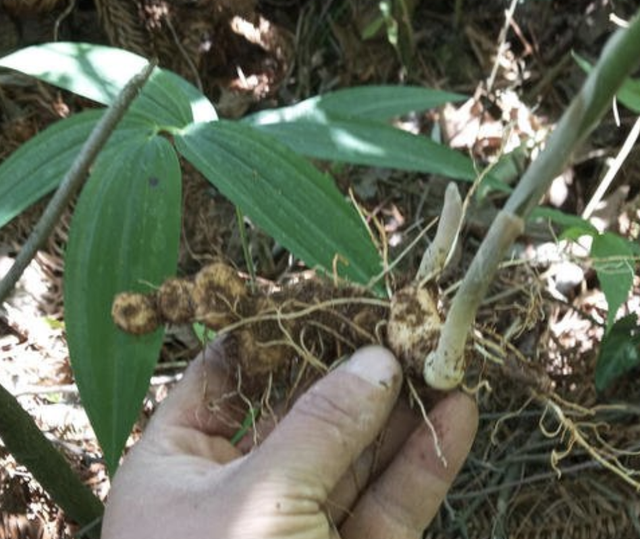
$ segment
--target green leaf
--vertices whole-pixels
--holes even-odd
[[[590,253],[594,260],[594,266],[608,305],[607,322],[607,328],[611,328],[619,308],[627,299],[632,287],[635,270],[634,253],[627,240],[613,233],[604,233],[594,237]]]
[[[593,236],[598,234],[598,230],[588,221],[578,216],[566,213],[558,209],[547,207],[537,207],[531,213],[528,219],[535,220],[541,219],[548,220],[566,229],[562,233],[561,239],[576,239],[585,235]]]
[[[619,102],[631,110],[636,113],[640,113],[640,79],[627,78],[623,83],[616,96]],[[573,56],[576,62],[586,73],[590,73],[593,67],[588,61],[577,54],[573,52]]]
[[[374,19],[362,30],[361,35],[362,39],[366,41],[374,38],[385,25],[385,19],[381,16],[379,16]]]
[[[0,165],[0,228],[43,196],[54,190],[59,185],[81,148],[104,111],[96,110],[82,112],[52,125],[25,143]],[[105,148],[129,138],[133,132],[144,132],[149,130],[149,125],[139,119],[127,116],[119,125],[117,130],[111,136]]]
[[[66,256],[64,281],[65,319],[71,362],[82,400],[103,450],[110,472],[115,471],[123,447],[138,414],[154,368],[162,341],[162,329],[145,336],[131,336],[119,330],[111,320],[111,305],[116,294],[123,291],[147,291],[175,273],[179,240],[181,195],[179,162],[171,144],[163,137],[148,137],[138,132],[100,155],[78,202],[72,222]]]
[[[110,104],[131,77],[142,70],[148,60],[133,53],[108,47],[83,43],[58,42],[31,46],[17,51],[1,59],[0,66],[7,67],[35,77],[46,82],[106,105]]]
[[[362,120],[333,117],[326,118],[327,123],[304,121],[255,125],[257,129],[279,140],[297,153],[319,159],[363,165],[439,174],[452,178],[473,181],[477,175],[472,161],[462,154],[423,136],[417,136],[381,123]]]
[[[463,95],[417,87],[389,86],[367,86],[342,90],[309,99],[293,106],[260,112],[246,117],[243,121],[273,136],[298,153],[319,159],[364,165],[440,174],[457,179],[473,180],[477,175],[472,161],[462,154],[422,136],[416,136],[386,124],[384,120],[413,111],[429,109],[447,102],[467,99]]]
[[[382,86],[368,86],[344,89],[323,95],[320,99],[320,108],[332,114],[348,118],[359,118],[369,120],[383,121],[412,112],[418,112],[432,109],[450,102],[456,102],[468,99],[465,95],[421,87],[384,85]]]
[[[636,113],[640,113],[640,79],[633,79],[629,78],[623,83],[617,95],[618,100],[629,109]]]
[[[32,204],[57,187],[92,130],[103,111],[85,111],[52,125],[22,145],[0,165],[0,228]]]
[[[601,343],[596,365],[595,376],[596,390],[603,391],[618,378],[632,369],[640,365],[640,328],[637,324],[637,314],[630,314],[614,323],[609,331],[604,337]]]
[[[202,346],[206,346],[206,345],[214,340],[216,336],[216,331],[213,330],[201,323],[193,323],[192,326],[193,331],[196,337]]]
[[[139,115],[160,128],[181,128],[192,122],[193,118],[189,99],[180,86],[165,72],[155,69],[138,96],[132,104],[130,108],[129,114]]]
[[[135,74],[139,73],[148,61],[143,57],[125,50],[111,47],[86,43],[64,42],[55,42],[27,47],[0,59],[0,66],[11,68],[105,105],[111,104],[123,87]],[[175,125],[181,127],[187,123],[184,113],[183,97],[189,102],[189,121],[211,121],[217,118],[213,105],[201,92],[183,78],[169,71],[157,68],[141,93],[152,96],[156,94],[161,98],[155,100],[160,102],[162,107],[169,108],[173,113],[180,108],[179,121]],[[171,99],[170,91],[179,88],[180,97]],[[162,110],[157,110],[158,116],[162,117]],[[162,98],[169,92],[169,100]]]
[[[246,117],[243,121],[254,125],[289,122],[304,120],[326,123],[328,115],[346,118],[357,118],[382,122],[414,111],[424,111],[451,102],[466,100],[467,96],[459,94],[415,86],[401,86],[384,85],[380,86],[367,86],[344,89],[311,98],[291,106],[259,112]]]
[[[175,141],[179,152],[197,168],[227,197],[259,226],[311,267],[318,266],[331,273],[336,262],[338,274],[365,285],[382,270],[380,258],[357,212],[347,203],[330,178],[322,174],[310,163],[294,154],[284,146],[246,125],[222,121],[211,123],[190,125]]]

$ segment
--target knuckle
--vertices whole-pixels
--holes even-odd
[[[297,413],[303,416],[310,423],[313,428],[320,429],[327,436],[334,437],[336,442],[343,446],[349,445],[350,434],[362,430],[358,417],[357,410],[349,406],[334,395],[328,395],[316,388],[311,388],[296,404]]]

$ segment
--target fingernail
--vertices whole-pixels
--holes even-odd
[[[391,352],[384,348],[377,346],[369,346],[356,351],[350,359],[340,367],[340,368],[352,373],[367,381],[373,385],[387,387],[391,387],[394,383],[401,373],[399,364]]]

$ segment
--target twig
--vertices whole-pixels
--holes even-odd
[[[171,21],[170,14],[167,13],[164,17],[164,19],[169,29],[175,44],[178,50],[184,59],[192,73],[193,79],[199,91],[204,92],[203,87],[198,70],[193,61],[185,49]]]
[[[13,393],[14,397],[35,396],[40,396],[60,394],[78,394],[78,389],[76,384],[66,384],[66,385],[44,386],[46,387],[36,386],[28,386],[22,387]],[[159,375],[151,377],[149,385],[152,387],[161,386],[177,382],[182,376],[182,372],[170,375]],[[171,364],[162,363],[160,366],[156,367],[156,371],[164,369],[174,369],[178,368],[184,370],[189,362],[182,361]]]
[[[151,61],[144,69],[130,80],[96,125],[38,222],[8,272],[0,282],[0,303],[4,301],[19,279],[39,249],[44,243],[58,222],[69,201],[82,185],[95,159],[104,146],[142,87],[148,79],[157,63]]]
[[[640,117],[638,117],[618,154],[611,164],[608,170],[583,212],[582,217],[587,220],[593,213],[627,157],[633,148],[640,134]]]
[[[505,482],[490,486],[477,490],[449,494],[447,498],[452,501],[465,500],[471,500],[488,496],[488,495],[501,492],[503,489],[516,487],[521,488],[526,485],[542,481],[547,481],[557,477],[556,471],[549,471],[547,472],[542,472],[519,478],[511,482]],[[559,469],[564,476],[574,475],[591,469],[601,470],[602,466],[599,462],[591,461],[581,463],[565,467]]]
[[[244,215],[241,209],[236,205],[236,220],[246,266],[249,274],[249,284],[251,292],[255,292],[256,288],[256,272],[247,237],[245,229]]]
[[[487,91],[491,93],[500,64],[503,55],[505,50],[505,44],[508,30],[511,24],[518,2],[518,0],[512,0],[509,8],[505,13],[505,22],[499,36],[499,43],[497,52],[493,67],[487,83]]]
[[[54,24],[53,33],[53,41],[59,41],[59,31],[61,23],[69,16],[75,7],[75,0],[70,0],[67,6],[64,10],[56,19]]]

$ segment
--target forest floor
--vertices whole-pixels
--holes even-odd
[[[269,0],[200,0],[192,2],[102,0],[100,14],[90,0],[0,2],[0,56],[24,46],[56,39],[108,43],[153,57],[201,87],[226,118],[238,118],[248,112],[288,104],[335,89],[371,84],[416,84],[469,95],[467,102],[399,119],[398,126],[439,139],[470,156],[483,168],[512,151],[503,179],[514,183],[537,151],[586,77],[572,56],[576,53],[594,63],[608,37],[637,8],[633,1],[547,0],[466,2]],[[544,222],[532,222],[518,241],[519,262],[500,271],[491,298],[478,313],[475,349],[477,378],[491,381],[475,388],[481,412],[479,433],[471,455],[426,538],[486,537],[640,537],[640,371],[637,367],[602,392],[595,391],[595,369],[607,316],[607,302],[587,250],[558,239],[559,230]],[[12,392],[101,500],[108,495],[109,482],[101,452],[78,396],[66,348],[62,291],[68,214],[0,310],[0,383]],[[640,146],[634,145],[603,197],[596,191],[637,118],[622,106],[618,116],[608,114],[544,197],[542,205],[586,218],[601,232],[613,232],[637,243],[640,233]],[[421,229],[439,215],[446,180],[417,173],[346,166],[332,170],[342,190],[352,189],[363,208],[382,223],[393,255],[402,252]],[[209,260],[221,257],[246,270],[234,208],[191,168],[185,166],[183,237],[179,267],[182,274],[191,274]],[[7,71],[0,72],[0,162],[46,126],[92,104],[67,93]],[[0,445],[0,538],[67,538],[77,531],[21,465]],[[130,445],[201,345],[190,328],[170,328]],[[492,193],[471,205],[462,234],[458,270],[447,278],[453,283],[461,277],[505,195]],[[288,255],[248,222],[246,232],[257,272],[262,279],[276,281],[291,269]],[[44,207],[42,202],[0,229],[0,276],[7,270]],[[525,358],[553,385],[552,396],[536,394],[526,380],[520,384],[508,365]],[[619,316],[640,312],[640,282],[636,265],[633,288]],[[418,252],[398,265],[398,274],[416,272]],[[379,5],[393,6],[385,22]],[[395,46],[389,41],[393,28],[398,33]]]

